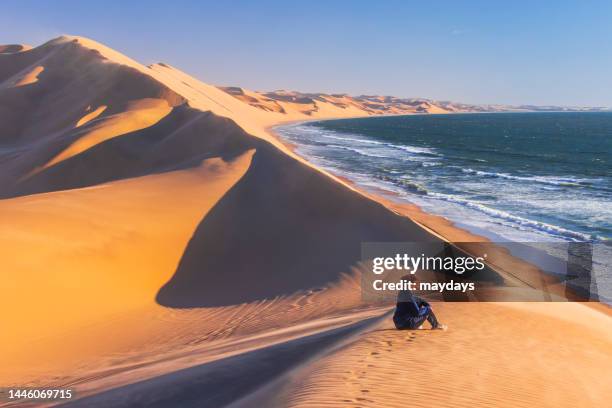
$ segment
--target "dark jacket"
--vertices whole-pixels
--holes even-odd
[[[418,297],[413,295],[411,291],[407,290],[399,292],[395,312],[393,318],[396,328],[401,329],[417,329],[425,320],[430,311],[430,307],[428,303]]]

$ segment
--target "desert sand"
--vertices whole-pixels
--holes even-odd
[[[208,85],[164,63],[145,66],[87,38],[64,36],[35,48],[13,45],[0,48],[0,242],[2,333],[0,337],[0,386],[72,387],[78,399],[66,405],[89,407],[128,406],[407,406],[492,406],[603,406],[612,396],[609,386],[612,362],[612,327],[608,311],[578,303],[436,304],[440,317],[452,327],[448,332],[401,332],[390,329],[389,304],[365,304],[360,296],[359,277],[360,243],[366,241],[476,241],[483,240],[413,206],[395,204],[361,191],[305,161],[275,137],[269,128],[289,121],[388,114],[460,111],[465,108],[420,101],[407,103],[383,97],[352,98],[345,95],[306,95],[287,91],[267,93]],[[531,285],[524,275],[519,281]]]

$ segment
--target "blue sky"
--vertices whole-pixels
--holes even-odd
[[[407,97],[425,97],[474,103],[544,104],[612,106],[612,2],[600,1],[436,1],[363,1],[210,1],[52,1],[4,0],[0,17],[0,43],[20,42],[36,45],[64,33],[91,37],[143,63],[167,62],[209,83],[220,85],[237,85],[258,90],[289,89],[314,92],[344,92],[352,94],[383,94]]]

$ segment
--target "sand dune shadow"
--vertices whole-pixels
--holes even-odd
[[[337,279],[360,261],[362,241],[432,240],[436,239],[407,218],[396,216],[380,204],[367,199],[268,145],[258,149],[246,174],[217,204],[203,219],[194,233],[172,278],[158,293],[157,300],[162,305],[174,307],[202,307],[223,306],[275,297],[306,289],[319,287]]]

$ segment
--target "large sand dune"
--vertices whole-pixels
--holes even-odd
[[[378,340],[370,342],[372,323],[388,327],[387,306],[362,303],[357,276],[361,241],[378,241],[479,240],[444,220],[370,197],[297,157],[266,129],[285,121],[391,113],[452,111],[466,108],[437,105],[431,101],[284,92],[265,93],[207,85],[164,63],[146,67],[96,42],[79,37],[61,37],[36,48],[9,46],[0,48],[0,268],[2,276],[0,307],[3,312],[3,334],[0,338],[0,385],[70,386],[84,399],[76,405],[89,406],[134,405],[144,393],[154,390],[148,405],[174,402],[178,406],[217,406],[233,402],[248,406],[252,401],[313,406],[338,405],[399,404],[401,382],[384,380],[403,366],[420,367],[418,357],[436,353],[445,357],[444,364],[425,369],[420,392],[439,391],[452,376],[479,363],[480,346],[493,349],[482,360],[487,367],[482,377],[469,376],[462,387],[454,387],[451,402],[470,400],[470,386],[491,382],[504,389],[494,395],[514,406],[541,401],[535,392],[520,393],[523,384],[555,382],[551,367],[572,368],[586,380],[574,383],[577,392],[590,393],[587,402],[598,402],[608,395],[596,377],[606,374],[601,362],[609,361],[612,330],[608,316],[578,304],[541,305],[535,318],[519,308],[503,308],[491,305],[441,306],[444,318],[456,326],[456,334],[435,342],[417,342],[407,348],[383,344],[388,336],[374,333]],[[572,338],[576,362],[553,353],[540,358],[529,337],[518,336],[521,318],[529,323],[529,333],[540,341],[551,333]],[[383,352],[390,362],[365,368],[364,384],[341,380],[337,373]],[[492,368],[531,367],[523,376],[499,374]],[[270,400],[269,389],[283,382],[283,398]],[[453,338],[475,356],[459,356]],[[580,326],[583,340],[577,339],[576,319],[596,322]],[[410,335],[389,331],[389,343]],[[567,321],[550,317],[558,312],[575,317]],[[366,388],[378,397],[363,400],[362,389]],[[503,350],[511,350],[516,359],[504,357]],[[575,399],[552,399],[562,405]],[[200,382],[213,375],[223,380]]]
[[[609,317],[580,304],[456,303],[436,304],[439,316],[451,325],[452,331],[442,332],[425,330],[397,331],[388,319],[374,324],[360,335],[310,364],[304,365],[277,381],[275,389],[263,389],[239,402],[235,406],[344,407],[509,407],[552,407],[567,406],[598,407],[607,405],[612,394],[609,387],[611,337]]]

